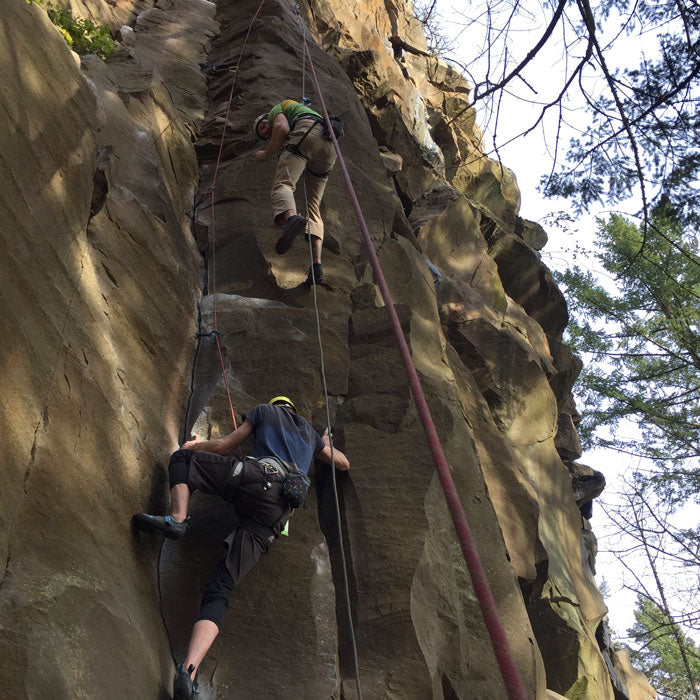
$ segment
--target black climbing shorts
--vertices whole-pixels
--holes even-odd
[[[252,457],[238,458],[188,450],[179,450],[172,454],[170,465],[170,486],[185,482],[191,491],[199,490],[206,493],[216,495],[233,504],[240,521],[238,525],[223,542],[227,552],[203,592],[199,619],[209,619],[220,627],[228,604],[228,599],[232,591],[268,549],[270,543],[279,536],[291,513],[291,508],[282,493],[282,483],[267,480],[265,464]],[[239,479],[232,476],[241,461],[242,465]]]

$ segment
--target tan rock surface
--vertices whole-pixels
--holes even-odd
[[[74,16],[89,19],[98,24],[104,24],[115,28],[133,22],[139,13],[152,7],[156,4],[156,0],[111,0],[107,2],[100,0],[59,0],[53,5],[71,10]]]
[[[233,521],[229,507],[198,495],[193,502],[193,528],[183,541],[159,547],[152,536],[133,537],[126,524],[133,511],[166,509],[166,457],[186,432],[219,435],[233,428],[218,356],[209,334],[216,327],[236,417],[272,395],[287,394],[320,430],[326,419],[312,291],[301,287],[310,252],[301,238],[285,256],[277,256],[268,195],[274,162],[256,164],[251,120],[280,99],[301,96],[302,79],[316,109],[319,101],[301,68],[302,26],[291,5],[265,3],[237,73],[233,71],[257,3],[70,0],[75,11],[120,28],[126,42],[106,64],[92,56],[78,62],[39,7],[13,0],[3,20],[14,28],[0,50],[0,70],[11,77],[0,97],[12,128],[0,135],[0,203],[4,217],[0,328],[11,341],[3,354],[6,452],[0,496],[0,651],[10,662],[5,687],[12,698],[166,696],[172,675],[171,651],[181,660],[202,587]],[[560,342],[567,306],[536,252],[544,234],[518,218],[520,198],[513,173],[484,157],[472,108],[448,124],[468,103],[469,85],[448,66],[427,55],[421,29],[403,3],[345,3],[317,0],[300,11],[311,27],[306,36],[330,111],[345,117],[344,153],[520,672],[531,699],[576,687],[587,700],[612,699],[612,685],[594,634],[605,608],[593,581],[594,537],[580,516],[570,473],[561,458],[576,455],[576,411],[570,391],[581,365]],[[364,697],[502,699],[505,691],[351,210],[338,168],[324,195],[324,268],[330,286],[317,288],[330,411],[337,443],[353,466],[337,478]],[[354,697],[354,680],[332,484],[328,469],[318,465],[309,506],[293,515],[289,539],[281,538],[233,595],[225,625],[202,669],[203,691],[223,697]],[[214,173],[224,123],[226,132],[219,171]]]
[[[153,549],[133,548],[126,514],[162,500],[163,474],[151,468],[177,441],[192,352],[193,314],[198,293],[198,277],[186,211],[196,185],[197,169],[181,125],[169,123],[175,112],[165,89],[148,78],[149,66],[139,66],[138,96],[133,96],[134,77],[120,71],[129,61],[116,61],[114,70],[87,58],[84,72],[40,7],[12,1],[3,10],[3,26],[13,28],[0,48],[0,71],[7,77],[0,99],[12,128],[2,130],[0,204],[3,214],[2,331],[14,340],[2,359],[6,380],[3,405],[5,454],[0,512],[3,571],[0,586],[0,647],[12,670],[3,680],[3,695],[14,698],[83,697],[109,698],[157,687],[168,670],[164,634],[154,602]]]
[[[499,273],[505,290],[530,316],[540,324],[545,332],[556,340],[560,340],[562,333],[568,322],[568,311],[563,295],[554,282],[550,273],[537,254],[523,241],[513,234],[505,233],[498,229],[489,239],[489,250],[498,266]]]
[[[657,693],[650,685],[643,673],[633,667],[630,660],[630,650],[626,648],[622,648],[613,652],[612,657],[613,664],[616,671],[625,685],[629,700],[653,700],[657,697]]]

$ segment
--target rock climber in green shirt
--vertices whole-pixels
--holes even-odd
[[[258,138],[270,140],[267,147],[255,153],[256,161],[263,161],[282,148],[274,175],[271,194],[275,224],[284,229],[276,244],[276,252],[282,256],[290,249],[297,235],[305,231],[311,240],[313,263],[309,271],[306,284],[317,284],[323,281],[321,256],[324,228],[320,213],[320,205],[328,177],[336,159],[333,143],[324,136],[323,117],[305,105],[291,100],[286,100],[273,107],[270,111],[257,117],[252,128]],[[297,182],[304,173],[308,206],[308,220],[297,213],[294,194]]]

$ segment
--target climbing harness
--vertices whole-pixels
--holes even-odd
[[[283,149],[305,160],[308,160],[307,156],[301,151],[300,147],[310,133],[317,125],[321,125],[323,136],[326,140],[331,141],[327,125],[323,119],[309,114],[301,117],[295,121],[310,120],[314,122],[304,133],[301,139],[295,144],[288,144],[284,145]],[[337,116],[330,116],[336,138],[341,138],[344,134],[344,124],[342,118]],[[317,178],[322,179],[326,179],[330,174],[331,170],[319,173],[312,170],[307,165],[305,171]],[[308,210],[308,201],[307,203],[307,212]]]
[[[286,150],[306,160],[308,158],[301,152],[300,147],[310,133],[320,122],[312,115],[306,115],[295,121],[308,120],[314,122],[305,132],[297,144],[285,144],[282,150]]]
[[[323,128],[323,135],[326,140],[332,141],[330,134],[331,130],[338,141],[344,136],[344,121],[342,117],[335,115],[329,115],[329,124],[324,121]]]
[[[499,617],[494,599],[489,586],[463,509],[429,409],[383,273],[343,157],[334,133],[332,138],[342,173],[369,256],[376,280],[389,314],[393,331],[408,378],[412,393],[438,473],[444,494],[471,578],[472,583],[502,676],[509,700],[527,700],[528,696],[510,650],[507,638]],[[304,46],[314,84],[324,116],[332,133],[329,115],[316,74],[314,65],[308,45],[304,40]]]
[[[306,495],[311,484],[310,478],[295,465],[287,462],[276,456],[267,456],[256,459],[264,466],[265,474],[268,481],[282,483],[282,494],[293,510],[304,505]]]

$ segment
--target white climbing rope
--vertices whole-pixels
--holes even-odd
[[[335,506],[339,548],[341,557],[348,625],[351,642],[358,699],[362,700],[362,691],[359,670],[358,656],[349,587],[349,583],[345,551],[343,540],[343,532],[334,459],[334,449],[330,414],[328,393],[318,300],[316,278],[314,268],[312,237],[308,234],[308,226],[309,212],[306,179],[304,175],[304,188],[305,210],[307,222],[307,237],[309,252],[311,283],[312,288],[319,350],[320,354],[320,368],[323,386],[326,418],[326,429],[329,439],[331,454],[331,472],[333,493]],[[299,6],[297,2],[296,7],[297,18],[302,34],[302,52],[304,59],[302,65],[302,104],[305,98],[306,46],[306,35],[305,26],[301,19]]]

